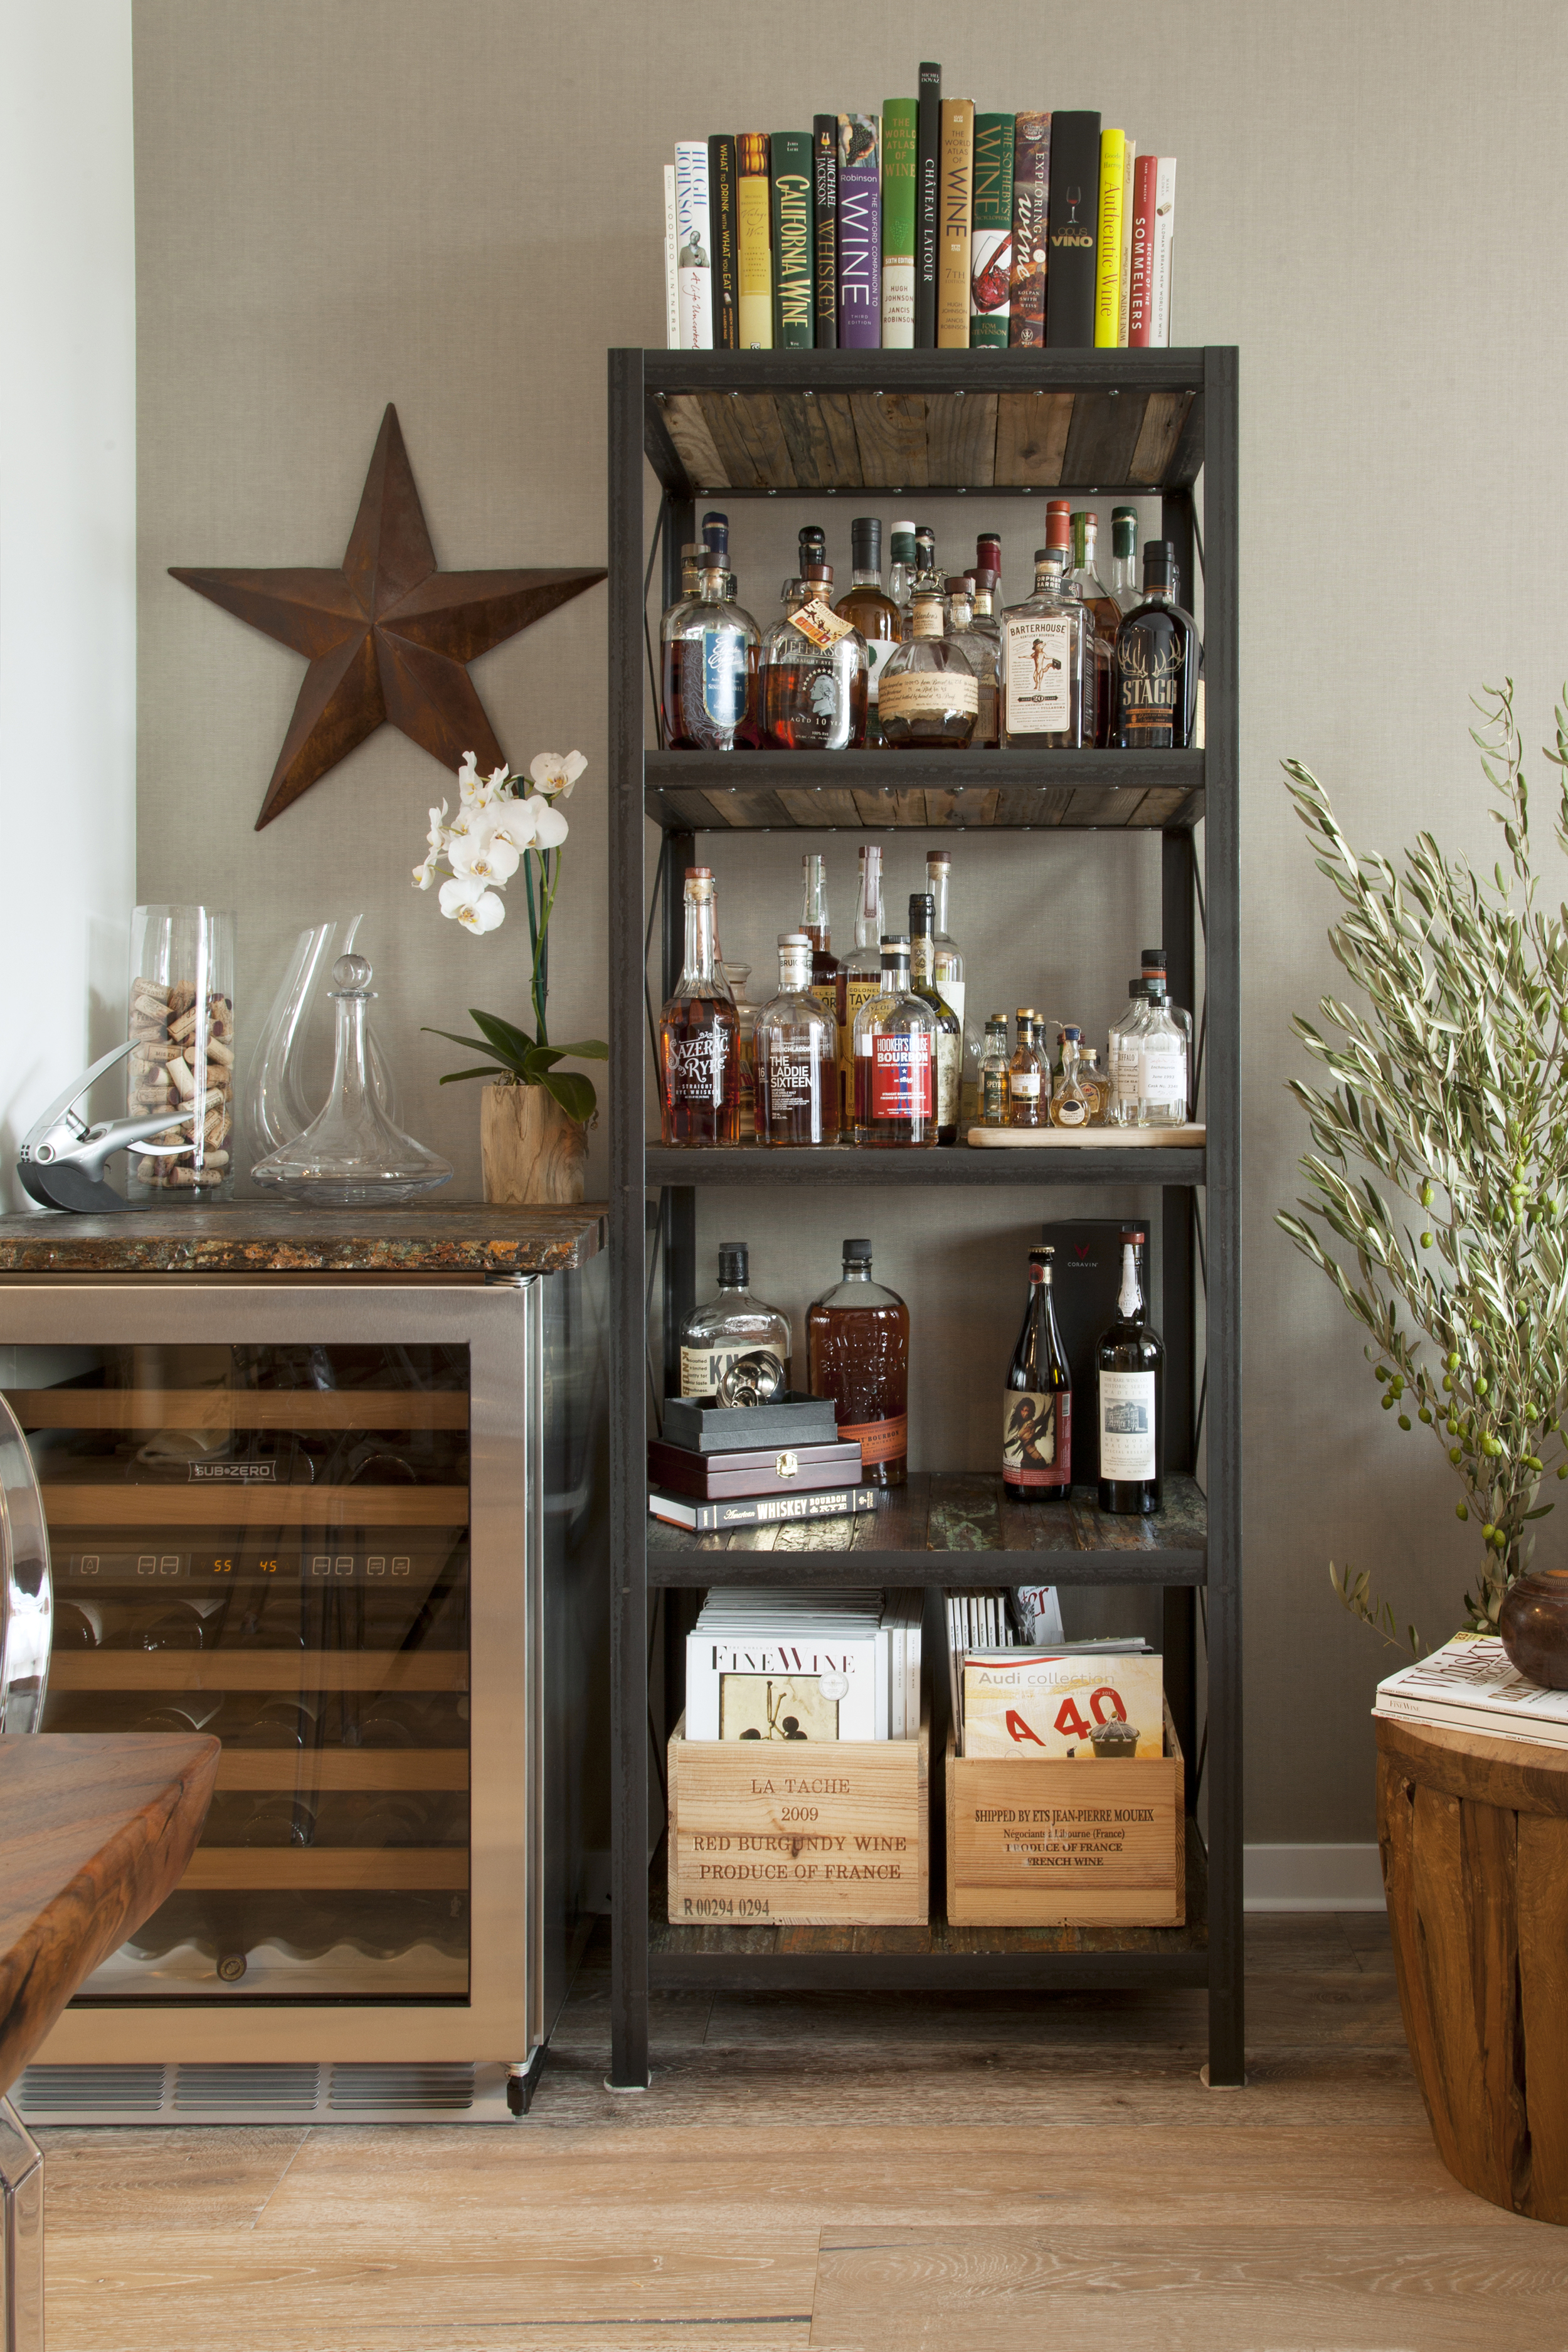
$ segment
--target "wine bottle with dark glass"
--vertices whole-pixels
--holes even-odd
[[[1026,1505],[1071,1499],[1071,1378],[1054,1311],[1052,1288],[1055,1249],[1048,1246],[1029,1251],[1030,1281],[1022,1328],[1008,1370],[1004,1406],[1002,1475],[1007,1499]]]
[[[1158,1511],[1163,1499],[1164,1348],[1148,1322],[1143,1283],[1143,1255],[1147,1238],[1145,1228],[1128,1228],[1121,1234],[1121,1280],[1116,1316],[1099,1340],[1097,1351],[1098,1497],[1100,1509],[1110,1514],[1138,1515]]]

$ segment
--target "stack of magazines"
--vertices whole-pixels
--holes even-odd
[[[921,1639],[923,1591],[743,1589],[716,1588],[709,1591],[688,1643],[685,1736],[689,1740],[816,1741],[912,1739],[920,1734]]]
[[[956,1753],[965,1757],[1030,1757],[1084,1761],[1158,1758],[1163,1754],[1163,1659],[1140,1637],[1102,1637],[1078,1643],[1043,1642],[1024,1633],[1010,1592],[952,1594],[946,1595],[950,1691]]]
[[[1491,1737],[1510,1738],[1568,1749],[1568,1691],[1546,1688],[1526,1680],[1509,1661],[1500,1638],[1464,1632],[1426,1658],[1399,1671],[1378,1685],[1373,1716]]]
[[[940,65],[920,67],[918,97],[886,100],[880,113],[818,113],[808,130],[727,133],[677,143],[675,163],[665,167],[666,297],[670,349],[1137,347],[1169,344],[1176,159],[1138,154],[1137,141],[1089,110],[977,111],[973,100],[942,98]]]

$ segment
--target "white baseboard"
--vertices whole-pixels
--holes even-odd
[[[1247,1911],[1383,1911],[1384,1903],[1377,1843],[1251,1843],[1244,1847],[1244,1908]]]

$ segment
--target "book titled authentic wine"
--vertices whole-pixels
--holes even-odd
[[[941,66],[935,62],[922,62],[918,76],[917,128],[916,245],[914,340],[917,349],[935,348],[940,219],[941,105]]]
[[[734,138],[716,134],[709,139],[710,205],[712,237],[712,288],[713,348],[734,350],[738,342],[736,212],[736,161]]]
[[[677,237],[677,275],[680,346],[686,350],[712,348],[711,257],[707,142],[678,142],[676,151]]]
[[[1012,258],[1008,341],[1013,348],[1042,348],[1045,339],[1051,115],[1038,111],[1017,114],[1015,121]]]
[[[813,139],[809,132],[774,132],[771,141],[772,237],[773,267],[774,348],[811,348],[814,342]]]
[[[813,148],[814,163],[814,336],[816,348],[835,348],[837,339],[837,114],[817,114],[814,119]]]
[[[773,310],[768,136],[761,133],[744,133],[737,138],[737,215],[738,330],[740,349],[773,349]]]
[[[968,100],[942,100],[941,107],[942,129],[937,303],[937,347],[968,349],[970,341],[970,262],[973,151],[974,107]]]
[[[1051,348],[1089,348],[1095,341],[1095,305],[1101,118],[1097,110],[1072,110],[1054,111],[1051,121],[1046,341]]]
[[[1124,140],[1121,192],[1121,247],[1120,293],[1119,344],[1124,348],[1129,344],[1131,238],[1135,203],[1135,170],[1137,155],[1137,141],[1127,136]]]
[[[1098,348],[1116,348],[1120,340],[1121,300],[1120,279],[1122,249],[1121,215],[1125,135],[1120,129],[1107,128],[1101,132],[1098,210],[1094,341]]]
[[[886,100],[882,116],[882,344],[884,348],[913,348],[915,339],[914,323],[918,103],[916,100]]]
[[[880,216],[880,155],[879,123],[877,115],[841,114],[838,119],[838,341],[841,348],[879,348],[881,341]]]
[[[963,1678],[963,1755],[1029,1757],[1089,1762],[1157,1759],[1163,1754],[1163,1661],[1156,1654],[1110,1654],[1069,1652],[1003,1654],[965,1662]]]
[[[1015,118],[1010,114],[977,113],[974,123],[971,241],[970,342],[973,348],[1007,348],[1011,275]]]

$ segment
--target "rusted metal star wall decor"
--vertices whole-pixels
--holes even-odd
[[[341,568],[205,569],[171,567],[172,575],[310,661],[257,824],[259,831],[384,722],[394,724],[451,771],[471,749],[485,772],[506,761],[465,665],[607,576],[601,567],[438,572],[395,407],[387,405],[347,551]]]

